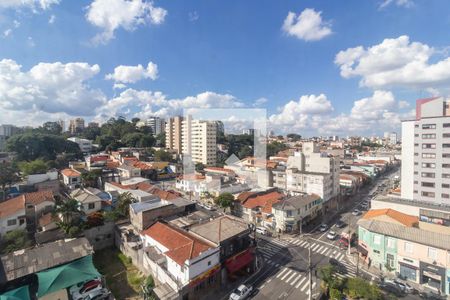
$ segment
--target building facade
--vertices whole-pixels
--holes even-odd
[[[181,116],[175,116],[175,117],[168,118],[165,126],[166,138],[166,147],[167,149],[176,151],[177,155],[182,153],[182,123],[184,118]]]
[[[84,129],[85,127],[85,120],[82,118],[81,118],[70,119],[69,124],[68,131],[72,134],[74,134]]]
[[[216,165],[217,147],[217,123],[213,121],[197,120],[193,120],[190,114],[182,123],[182,152],[185,157],[189,157],[195,163],[201,163],[205,165]]]

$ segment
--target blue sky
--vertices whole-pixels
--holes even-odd
[[[14,123],[20,125],[38,125],[46,120],[67,119],[77,116],[100,121],[117,115],[147,117],[151,115],[170,116],[190,107],[207,108],[266,108],[270,127],[280,133],[293,131],[305,134],[379,134],[387,130],[398,130],[400,120],[411,117],[415,99],[432,95],[447,96],[450,79],[449,45],[450,41],[450,7],[447,1],[391,0],[357,1],[201,1],[87,0],[80,1],[58,0],[8,0],[0,5],[0,123]]]

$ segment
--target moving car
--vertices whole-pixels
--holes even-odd
[[[333,240],[335,239],[337,235],[335,231],[329,231],[327,235],[327,237],[329,240]]]
[[[328,225],[326,224],[321,224],[319,227],[319,231],[322,232],[324,232],[328,230]]]
[[[248,298],[253,290],[253,287],[249,286],[248,288],[247,286],[242,284],[236,289],[232,292],[229,298],[231,300],[243,300]]]
[[[86,297],[93,292],[100,290],[103,288],[100,280],[91,280],[82,285],[80,288],[76,289],[71,293],[72,299],[77,300],[82,300]],[[69,292],[71,289],[70,287]]]
[[[357,209],[355,209],[352,211],[352,215],[357,216],[359,216],[361,213],[361,211]]]
[[[267,235],[268,231],[266,228],[262,227],[256,227],[255,231],[257,232],[255,233],[258,233],[262,235]]]
[[[405,293],[412,294],[416,292],[416,290],[411,286],[409,284],[398,279],[394,279],[393,282]]]

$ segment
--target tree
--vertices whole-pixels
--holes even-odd
[[[48,167],[46,163],[41,159],[38,159],[33,161],[27,162],[20,162],[19,164],[19,168],[24,175],[26,176],[35,174],[39,174],[46,173],[48,169]]]
[[[165,143],[166,139],[165,141],[166,136],[165,133],[161,133],[156,136],[156,143],[155,141],[156,146],[163,147],[165,147]]]
[[[116,207],[117,212],[123,217],[128,217],[129,215],[129,206],[134,202],[134,198],[133,198],[131,193],[127,192],[123,193],[118,196]]]
[[[196,163],[195,166],[195,170],[198,172],[203,171],[205,167],[206,166],[202,163]]]
[[[62,226],[64,230],[67,233],[70,228],[74,224],[78,223],[80,216],[84,214],[81,210],[80,205],[76,199],[74,199],[70,198],[56,206],[55,213],[61,215],[61,222],[59,222]]]
[[[220,207],[225,208],[230,208],[233,206],[234,200],[234,196],[230,193],[226,192],[221,194],[215,199],[215,201]]]
[[[169,153],[163,150],[157,150],[159,151],[155,151],[154,156],[155,161],[171,161],[172,159],[172,155]]]
[[[382,299],[382,295],[380,289],[375,285],[370,284],[369,282],[361,278],[357,277],[355,278],[349,278],[346,283],[345,292],[348,296],[354,299],[356,298],[360,298],[368,300],[377,300]]]
[[[55,135],[59,135],[62,133],[62,129],[61,125],[57,122],[45,122],[42,126],[42,131],[46,133]]]
[[[291,134],[287,134],[287,138],[294,142],[300,141],[302,137],[301,135],[293,133],[289,133]]]
[[[97,137],[101,135],[101,131],[99,127],[86,127],[81,134],[82,137],[89,140],[96,140]]]
[[[267,153],[266,151],[267,157],[268,157],[276,155],[279,152],[284,150],[288,148],[284,143],[282,143],[275,141],[276,142],[269,143],[267,146]]]
[[[27,235],[27,232],[23,230],[19,229],[8,232],[4,235],[0,244],[1,245],[0,249],[0,253],[3,254],[7,254],[15,251],[18,250],[26,248],[32,245],[32,244]]]
[[[97,187],[98,185],[98,178],[101,176],[102,170],[91,170],[93,171],[84,172],[81,174],[81,178],[82,184],[84,187]]]
[[[2,193],[2,199],[3,201],[6,195],[6,187],[9,187],[20,180],[20,178],[18,175],[18,171],[16,167],[10,163],[4,162],[6,163],[0,163],[0,186]]]
[[[325,285],[325,288],[328,288],[334,286],[335,282],[335,278],[334,274],[336,273],[336,269],[333,265],[327,264],[329,265],[325,265],[319,268],[319,277],[321,278]]]

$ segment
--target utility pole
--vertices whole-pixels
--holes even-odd
[[[359,254],[360,253],[356,252],[357,259],[356,274],[357,278],[359,275]]]
[[[309,243],[307,244],[309,245],[308,250],[308,261],[309,279],[309,300],[312,300],[312,272],[311,255],[311,240],[308,238]]]
[[[349,228],[347,240],[348,240],[348,255],[352,254],[351,253],[351,231]]]

